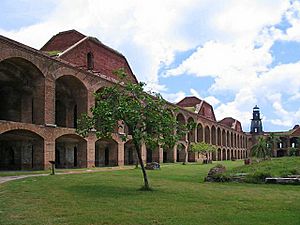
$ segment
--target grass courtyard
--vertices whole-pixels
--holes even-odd
[[[165,164],[160,171],[148,171],[151,186],[155,189],[151,192],[138,191],[142,184],[141,170],[137,169],[118,171],[109,171],[80,174],[35,177],[8,182],[0,185],[0,224],[7,225],[35,225],[40,224],[45,225],[74,224],[78,225],[115,224],[127,224],[131,225],[138,224],[178,224],[182,225],[199,224],[216,224],[241,225],[246,224],[255,225],[266,224],[279,225],[300,224],[300,186],[228,183],[204,183],[203,179],[212,165],[191,164],[187,165],[175,164]],[[223,162],[227,168],[233,168],[242,165],[241,161],[234,162]]]

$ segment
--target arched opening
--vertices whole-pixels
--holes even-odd
[[[195,142],[195,128],[193,128],[188,134],[188,140],[190,143]],[[188,120],[188,123],[194,123],[193,117],[192,119],[191,116]]]
[[[168,149],[164,149],[163,152],[163,163],[175,162],[174,155],[174,149],[170,148]]]
[[[147,154],[148,152],[149,150],[149,162],[156,162],[161,163],[159,162],[163,161],[163,153],[158,146],[155,146],[151,148],[149,147],[145,148],[147,149]],[[151,155],[150,157],[150,153],[151,151]],[[162,152],[162,156],[161,154]],[[147,158],[148,160],[148,157]]]
[[[153,160],[153,150],[150,148],[146,148],[146,161],[147,163],[151,163]]]
[[[217,145],[220,146],[221,146],[221,130],[218,126],[217,133]]]
[[[215,145],[216,145],[216,130],[215,126],[212,126],[211,131],[211,136],[212,144]]]
[[[218,155],[217,153],[217,160],[220,161],[222,160],[222,150],[219,148],[217,151]]]
[[[233,147],[234,144],[233,139],[233,133],[230,133],[230,147]]]
[[[231,160],[231,156],[232,157],[230,149],[227,149],[227,160]]]
[[[217,155],[216,151],[213,151],[212,154],[212,160],[215,161],[217,160]]]
[[[77,120],[82,114],[87,112],[87,89],[80,80],[73,76],[66,75],[61,77],[56,80],[55,85],[55,94],[56,98],[55,107],[55,114],[56,124],[61,127],[77,128]]]
[[[92,52],[88,52],[87,55],[87,69],[89,70],[93,70],[94,68],[94,58]]]
[[[177,131],[178,133],[179,131],[179,129],[186,124],[184,116],[180,113],[179,113],[176,118],[178,124]],[[180,140],[185,141],[186,141],[186,135],[183,135],[180,139]]]
[[[210,143],[210,130],[208,126],[206,126],[205,129],[205,143],[211,144]]]
[[[55,144],[55,164],[56,168],[83,168],[87,167],[87,145],[86,140],[79,136],[74,134],[68,134],[60,137],[56,139]]]
[[[226,146],[226,134],[225,130],[222,130],[222,144],[221,142],[222,146]]]
[[[233,143],[235,144],[232,146],[236,148],[237,146],[237,144],[236,140],[237,142],[236,135],[235,133],[234,135],[233,139],[234,137]]]
[[[133,144],[132,140],[130,140],[126,142],[124,146],[124,164],[127,165],[133,165],[139,162],[138,161],[138,160],[134,144]]]
[[[226,150],[224,149],[222,149],[222,159],[220,160],[227,160],[226,154]]]
[[[229,147],[230,147],[230,134],[228,130],[227,133],[227,139],[226,146]]]
[[[180,142],[177,146],[177,162],[185,162],[185,155],[186,157],[185,153],[186,149],[185,151],[185,146],[181,143]]]
[[[116,166],[118,163],[118,143],[112,139],[104,138],[96,141],[95,146],[95,165],[96,167],[111,166]]]
[[[203,142],[204,141],[203,138],[203,128],[201,123],[200,122],[197,126],[197,142]]]
[[[4,133],[0,135],[0,170],[27,170],[44,169],[44,142],[43,138],[36,134],[30,131],[24,130],[13,130]]]
[[[4,120],[27,123],[40,124],[44,124],[44,118],[45,110],[44,112],[45,92],[45,80],[41,71],[32,63],[24,59],[15,57],[15,58],[6,59],[0,62],[0,97],[1,95],[0,104],[0,120]]]

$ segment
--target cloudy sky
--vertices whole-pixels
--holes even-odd
[[[127,59],[138,79],[147,83],[148,87],[163,94],[166,99],[172,102],[176,102],[187,96],[193,95],[205,100],[214,106],[216,116],[218,120],[230,116],[242,121],[244,131],[248,131],[253,107],[257,104],[261,109],[263,116],[264,131],[287,130],[300,122],[300,1],[278,0],[119,0],[9,0],[0,0],[0,34],[11,38],[38,49],[55,34],[63,30],[75,29],[89,36],[95,36],[105,44],[121,52]]]

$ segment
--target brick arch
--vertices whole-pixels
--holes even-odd
[[[40,138],[44,140],[45,139],[44,134],[41,134],[37,129],[33,129],[27,128],[26,124],[24,127],[19,126],[13,127],[15,126],[10,126],[10,129],[5,130],[1,130],[0,132],[0,136],[6,133],[12,132],[16,131],[25,132],[31,133],[38,136]]]
[[[209,126],[207,124],[204,129],[204,135],[205,139],[204,137],[205,143],[211,144],[211,130]]]
[[[55,81],[64,76],[70,76],[76,79],[81,82],[86,89],[89,90],[91,89],[91,85],[87,78],[87,75],[82,72],[83,73],[78,72],[74,72],[74,70],[63,67],[61,67],[52,73],[54,80]]]
[[[16,130],[20,130],[27,131],[33,133],[34,133],[44,139],[46,139],[47,135],[46,133],[45,135],[45,131],[43,127],[39,127],[31,124],[18,123],[12,122],[8,122],[5,124],[1,124],[0,129],[0,135],[5,133],[8,132]]]
[[[113,137],[109,138],[103,138],[97,139],[97,141],[95,143],[95,165],[96,167],[103,166],[116,166],[118,163],[118,144],[117,140],[113,139]],[[126,149],[124,147],[124,154]]]
[[[227,146],[226,139],[226,134],[227,136],[225,129],[222,129],[222,135],[221,133],[222,138],[221,145],[223,146]]]
[[[203,123],[198,123],[197,126],[197,142],[204,142],[204,134],[203,130],[204,128],[202,124]]]
[[[48,66],[46,69],[43,60],[42,61],[41,57],[35,56],[35,57],[31,54],[25,53],[27,52],[17,51],[12,52],[10,51],[2,51],[0,55],[0,63],[5,60],[8,60],[14,58],[19,58],[26,61],[30,63],[39,70],[44,77],[46,76],[47,72],[49,70]]]
[[[217,141],[217,133],[216,128],[213,124],[212,126],[211,129],[211,144],[216,145],[217,144],[216,139]]]
[[[82,113],[88,113],[88,91],[87,87],[78,77],[71,75],[63,75],[55,80],[55,116],[56,114],[55,122],[58,126],[63,127],[70,127],[77,128],[77,120]]]
[[[217,127],[217,145],[220,146],[221,146],[222,140],[222,132],[220,127]]]
[[[0,169],[9,170],[16,170],[39,169],[43,169],[45,164],[44,150],[44,139],[42,136],[31,130],[25,129],[12,129],[5,132],[0,135]]]
[[[184,124],[185,122],[185,125],[187,120],[185,115],[183,115],[185,114],[180,112],[176,114],[176,118],[178,122],[179,119],[181,122],[183,118]]]
[[[104,79],[99,77],[99,80],[98,78],[95,84],[91,84],[90,88],[89,90],[93,92],[96,92],[101,89],[105,87],[108,87],[113,85],[113,83],[105,80]]]
[[[0,92],[1,98],[0,119],[4,120],[28,123],[40,124],[44,124],[45,111],[44,107],[45,103],[45,75],[33,62],[21,57],[9,57],[0,61],[0,69],[1,73],[0,80]]]
[[[185,114],[179,113],[176,115],[176,121],[178,122],[179,126],[178,128],[177,126],[177,131],[179,131],[180,127],[180,125],[185,125],[186,123],[186,119],[184,115]],[[184,135],[180,138],[181,141],[185,141],[187,136],[186,134]]]
[[[188,134],[188,141],[191,142],[195,142],[196,137],[195,134],[196,136],[195,129],[196,128],[193,128]],[[191,117],[189,117],[187,121],[189,123],[195,123],[194,119]]]

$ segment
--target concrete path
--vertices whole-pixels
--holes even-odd
[[[14,176],[10,176],[0,177],[0,184],[10,181],[14,180],[23,179],[29,177],[45,176],[47,176],[50,174],[33,174],[31,175],[26,175]]]
[[[90,173],[97,172],[110,171],[123,170],[127,170],[135,168],[133,167],[106,167],[104,168],[100,168],[96,170],[88,170],[90,169],[84,170],[77,170],[79,171],[74,170],[63,172],[56,171],[56,175],[75,174]],[[47,176],[51,175],[47,173],[48,174],[30,174],[14,176],[6,176],[0,177],[0,184],[10,181],[14,180],[23,179],[29,177]]]

